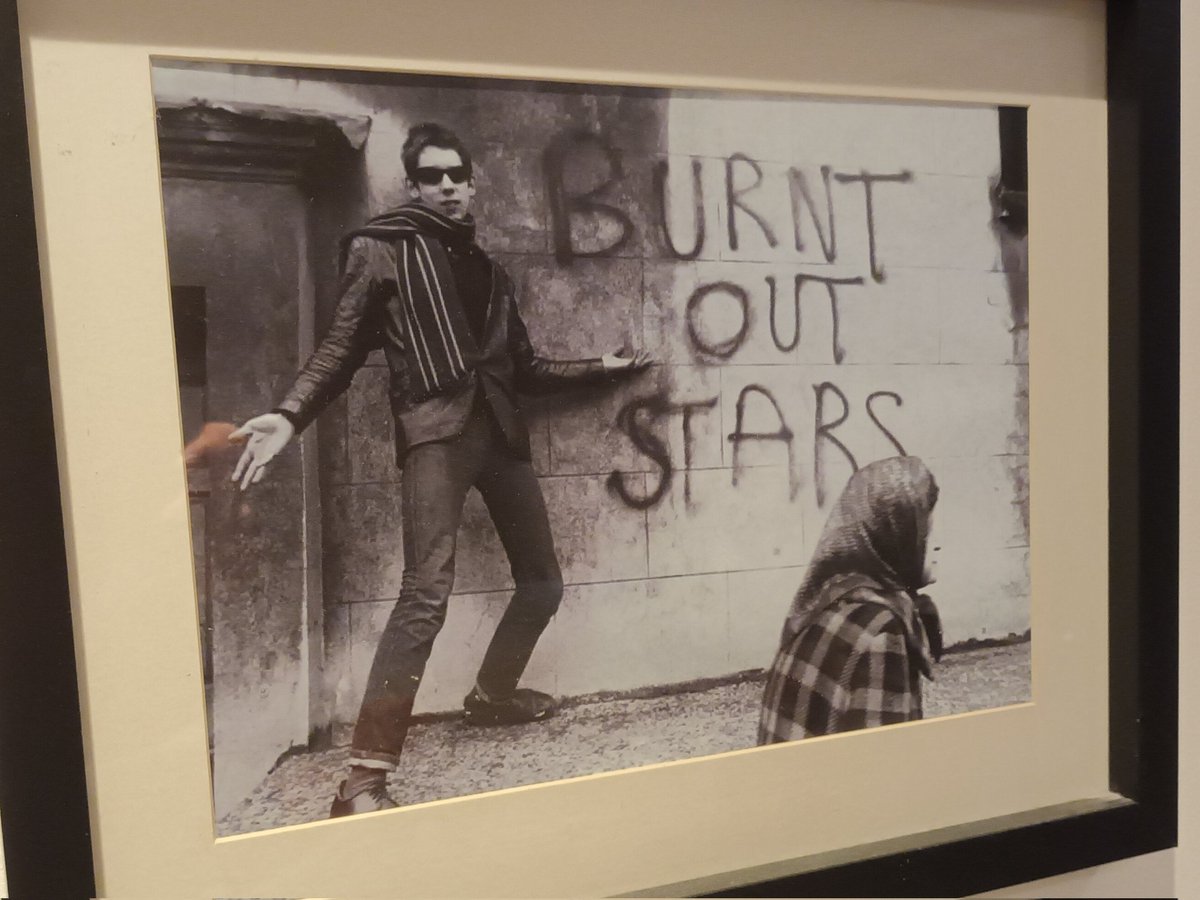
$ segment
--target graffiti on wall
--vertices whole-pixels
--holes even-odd
[[[693,234],[672,234],[668,207],[671,159],[653,162],[651,226],[657,229],[668,257],[683,266],[701,258],[714,240],[733,253],[745,244],[747,229],[755,229],[769,248],[779,248],[785,238],[798,256],[811,249],[804,238],[811,229],[825,263],[837,262],[838,202],[846,202],[845,192],[835,195],[833,184],[860,187],[853,199],[865,212],[866,271],[860,275],[836,277],[809,271],[764,276],[760,285],[720,279],[696,284],[686,300],[682,325],[690,351],[701,365],[717,366],[732,360],[757,328],[765,327],[782,361],[799,346],[805,319],[815,302],[828,311],[829,359],[837,366],[847,357],[840,312],[846,289],[887,282],[887,271],[879,252],[876,190],[902,189],[915,183],[913,172],[840,171],[823,165],[816,174],[794,166],[785,170],[791,221],[777,223],[755,205],[754,196],[765,180],[762,162],[739,151],[720,160],[689,158]],[[565,267],[575,259],[618,255],[635,236],[635,219],[612,198],[626,174],[623,153],[597,133],[574,130],[553,141],[544,153],[543,164],[555,258]],[[684,401],[660,390],[626,402],[614,424],[655,469],[646,489],[636,490],[623,472],[611,472],[608,488],[630,509],[645,510],[660,504],[680,475],[686,505],[691,505],[695,418],[713,412],[720,398]],[[900,455],[906,451],[886,417],[904,404],[900,394],[881,385],[855,403],[835,381],[812,383],[814,406],[811,446],[805,448],[811,463],[811,482],[818,507],[824,507],[829,494],[827,453],[837,453],[855,470],[860,463],[838,432],[854,416],[864,416]],[[741,450],[746,443],[779,443],[787,449],[787,490],[794,501],[804,484],[793,412],[766,386],[751,382],[740,389],[734,411],[735,427],[725,438],[730,447],[731,480],[735,487],[742,471]],[[601,247],[578,247],[572,223],[579,215],[606,220],[612,235]],[[771,411],[777,427],[769,430],[748,429],[746,412],[750,402]],[[664,432],[676,417],[682,432],[682,472],[677,471]],[[716,302],[735,311],[719,334],[706,325],[704,310]],[[723,192],[717,197],[705,197],[705,165],[721,165]],[[707,204],[720,203],[725,227],[719,237],[708,234]],[[591,179],[585,188],[573,167],[582,168],[585,158]]]

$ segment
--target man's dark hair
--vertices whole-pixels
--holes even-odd
[[[458,153],[469,174],[473,173],[470,153],[457,135],[447,128],[437,123],[427,122],[415,125],[410,129],[402,149],[402,162],[407,176],[411,181],[421,154],[426,148],[432,146],[452,150]]]

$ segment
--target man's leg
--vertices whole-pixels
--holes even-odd
[[[484,500],[508,556],[515,585],[515,591],[488,648],[477,677],[477,690],[487,701],[501,702],[510,700],[538,640],[559,606],[563,591],[563,584],[542,492],[530,464],[512,457],[498,442],[476,485]],[[554,711],[550,708],[528,710],[531,718],[539,718]]]
[[[456,539],[466,492],[476,478],[490,439],[486,421],[476,412],[458,439],[413,447],[406,456],[401,482],[401,508],[405,566],[401,591],[377,646],[351,745],[351,775],[338,795],[343,802],[366,789],[380,790],[387,773],[396,768],[409,725],[414,700],[435,638],[445,620],[447,602],[454,582]],[[353,811],[335,801],[335,815]]]

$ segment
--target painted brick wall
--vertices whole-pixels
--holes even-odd
[[[764,666],[827,511],[852,467],[903,450],[924,457],[941,484],[937,598],[950,642],[1020,633],[1029,628],[1025,288],[1021,249],[994,226],[989,188],[999,169],[997,112],[988,109],[766,99],[627,96],[340,85],[328,80],[250,79],[235,73],[155,78],[159,94],[230,99],[373,119],[363,153],[362,216],[404,200],[399,145],[413,123],[434,118],[459,131],[476,153],[480,242],[515,275],[529,332],[545,356],[591,356],[626,345],[645,347],[663,364],[620,389],[562,397],[530,406],[535,466],[541,478],[567,584],[564,603],[529,665],[527,684],[567,695],[679,682]],[[378,633],[401,583],[400,521],[382,360],[374,359],[322,423],[327,678],[338,721],[352,722]],[[417,704],[419,710],[453,709],[461,701],[512,586],[504,556],[478,497],[470,498],[461,535],[456,592]],[[319,286],[321,323],[333,299],[329,271]],[[600,187],[594,203],[572,199]]]

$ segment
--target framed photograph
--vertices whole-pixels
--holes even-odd
[[[664,4],[650,21],[619,4],[376,4],[179,8],[122,0],[120,16],[70,0],[7,7],[9,143],[28,163],[10,173],[14,359],[10,395],[18,399],[9,578],[0,805],[13,887],[52,880],[95,895],[323,896],[764,895],[961,895],[1174,845],[1178,355],[1178,11],[1173,4],[902,2]]]

